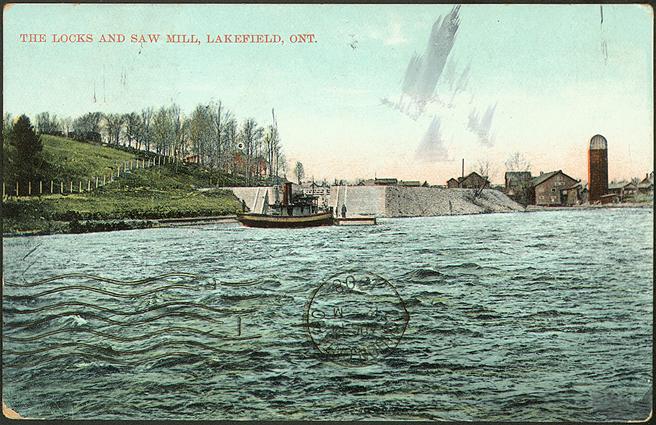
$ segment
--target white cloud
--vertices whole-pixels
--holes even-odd
[[[403,44],[408,42],[407,38],[403,35],[400,22],[396,21],[392,21],[390,25],[390,30],[383,42],[386,45],[398,45]]]

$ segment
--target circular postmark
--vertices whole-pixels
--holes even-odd
[[[403,300],[394,286],[384,278],[371,272],[358,271],[338,273],[330,277],[314,290],[306,306],[304,319],[310,340],[323,358],[345,365],[354,366],[369,364],[388,355],[396,348],[407,328],[409,321],[409,314]]]

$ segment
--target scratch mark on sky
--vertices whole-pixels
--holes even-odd
[[[444,143],[440,128],[441,124],[437,116],[434,116],[416,151],[416,159],[423,162],[431,162],[450,161],[449,155]]]

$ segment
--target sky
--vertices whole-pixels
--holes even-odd
[[[561,169],[574,178],[587,180],[587,149],[591,136],[600,133],[608,139],[609,179],[614,180],[642,177],[653,169],[653,10],[645,5],[509,5],[463,5],[458,11],[457,31],[446,52],[444,69],[431,64],[426,71],[439,74],[432,98],[412,114],[397,105],[404,101],[402,84],[413,55],[428,55],[432,24],[453,11],[453,5],[248,5],[18,4],[5,8],[3,15],[3,110],[15,115],[25,113],[32,117],[42,111],[74,117],[90,111],[127,112],[177,103],[189,115],[197,104],[220,100],[240,119],[253,117],[262,125],[270,125],[273,107],[285,152],[290,163],[303,162],[307,176],[315,179],[393,177],[439,184],[459,174],[463,157],[466,173],[475,169],[480,161],[489,161],[491,181],[503,183],[504,160],[517,151],[530,161],[533,174]],[[283,44],[207,44],[207,34],[280,34]],[[196,34],[201,44],[129,43],[130,34]],[[94,43],[52,43],[52,34],[92,33]],[[20,33],[47,33],[47,43],[21,43]],[[125,43],[98,43],[101,34],[125,33]],[[292,34],[315,34],[315,43],[291,43]],[[431,144],[437,146],[429,155],[425,149]]]

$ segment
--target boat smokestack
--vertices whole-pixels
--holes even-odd
[[[292,183],[290,182],[285,182],[283,188],[283,199],[282,204],[284,205],[288,205],[292,204]]]

